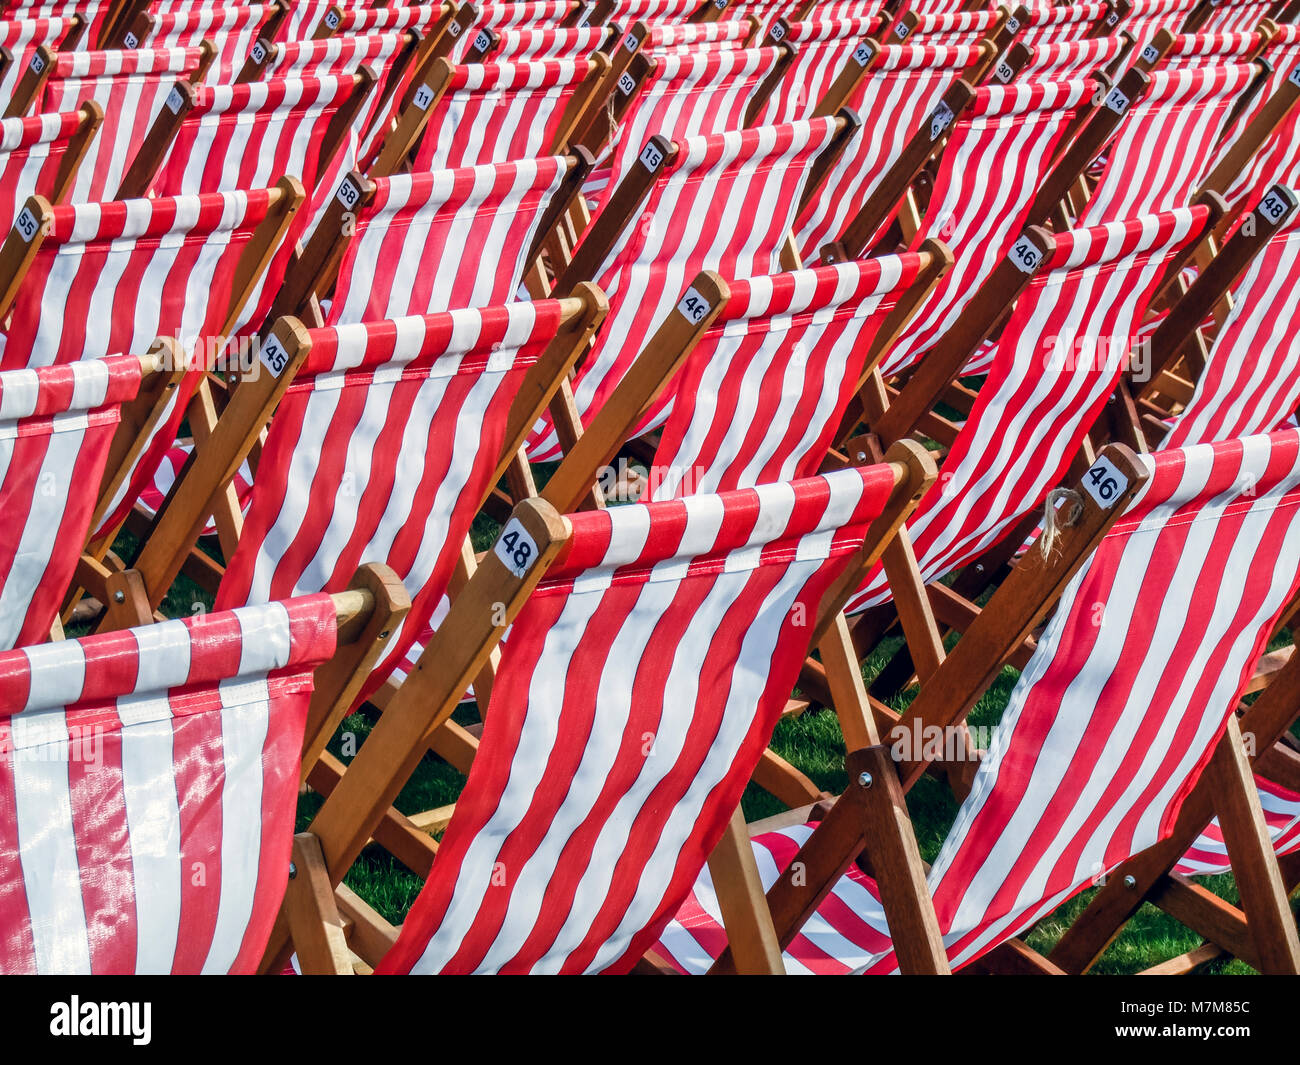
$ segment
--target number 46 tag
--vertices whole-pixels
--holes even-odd
[[[1128,478],[1105,456],[1099,458],[1083,477],[1083,485],[1085,489],[1098,505],[1104,509],[1109,509],[1128,487]]]
[[[494,552],[510,572],[517,577],[523,577],[536,561],[538,551],[535,542],[517,519],[511,518],[507,523],[502,534],[494,546]]]

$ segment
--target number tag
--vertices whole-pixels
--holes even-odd
[[[24,207],[15,223],[15,227],[25,241],[29,243],[35,235],[39,227],[37,219],[29,208]]]
[[[995,76],[998,81],[1004,84],[1009,83],[1014,76],[1014,69],[1004,60],[1000,60],[995,70]]]
[[[1102,457],[1083,476],[1083,486],[1096,503],[1104,509],[1109,509],[1123,492],[1127,489],[1129,483],[1127,477],[1117,469],[1108,458]]]
[[[34,73],[39,74],[43,72],[47,64],[43,56],[39,52],[33,54],[30,64],[30,68]]]
[[[1014,17],[1009,17],[1004,27],[1012,34],[1014,34],[1018,32],[1021,26],[1020,21]]]
[[[126,49],[134,49],[139,45],[138,37],[132,32],[128,31],[124,36],[123,42]]]
[[[652,142],[648,142],[639,157],[642,164],[649,170],[653,172],[659,168],[663,161],[664,157],[663,152]]]
[[[677,306],[677,310],[684,316],[693,323],[699,323],[707,314],[711,308],[710,304],[691,286]]]
[[[494,552],[510,572],[517,577],[523,577],[536,561],[538,554],[537,546],[518,519],[511,518],[507,523],[500,538],[496,542]]]
[[[338,190],[336,196],[338,200],[345,208],[350,210],[357,204],[360,195],[360,191],[349,178],[343,181]]]
[[[1149,44],[1143,48],[1141,55],[1144,62],[1153,63],[1157,61],[1159,57],[1159,53],[1153,44]]]
[[[618,87],[623,96],[628,96],[636,89],[636,82],[632,75],[626,71],[620,75],[618,82]]]
[[[1288,78],[1291,83],[1300,87],[1300,65],[1297,65],[1292,71]]]
[[[1289,215],[1296,205],[1288,190],[1284,186],[1276,185],[1264,196],[1259,208],[1260,213],[1270,222],[1276,224]]]
[[[937,139],[952,122],[955,116],[953,111],[946,104],[941,102],[932,113],[930,121],[930,134],[932,141]]]
[[[477,34],[472,45],[473,49],[481,53],[486,53],[491,44],[491,37],[487,31],[480,30]]]
[[[769,35],[772,40],[778,42],[784,39],[787,33],[786,27],[782,24],[778,22],[773,25],[769,31]]]
[[[325,15],[323,20],[326,26],[332,29],[337,29],[341,20],[341,16],[339,11],[335,9],[330,9]]]
[[[904,23],[900,22],[895,25],[894,34],[897,39],[901,41],[906,39],[910,32],[910,28]]]
[[[251,57],[254,62],[260,65],[266,60],[267,54],[267,48],[263,41],[259,39],[254,45],[251,51]]]
[[[422,85],[415,93],[413,99],[413,103],[422,111],[427,109],[433,101],[434,95],[432,88],[428,85]]]
[[[1115,87],[1107,97],[1105,103],[1107,108],[1111,109],[1115,113],[1121,116],[1125,114],[1130,104],[1130,98],[1119,89]]]
[[[634,33],[628,33],[623,40],[623,46],[626,51],[630,53],[635,52],[638,46],[638,40]]]
[[[1032,273],[1041,263],[1041,253],[1028,237],[1022,236],[1013,246],[1009,254],[1010,261],[1024,273]]]
[[[448,25],[448,34],[453,37],[458,37],[462,31],[463,28],[459,22],[454,21]]]
[[[1106,16],[1105,24],[1109,27],[1113,27],[1119,22],[1119,16],[1117,12],[1112,11]]]
[[[853,54],[854,61],[860,66],[866,66],[872,57],[872,49],[868,43],[864,41],[858,44]]]
[[[714,0],[714,6],[719,10],[725,9],[729,2],[729,0]]]
[[[169,94],[166,101],[167,108],[174,114],[179,114],[184,102],[184,97],[179,88],[174,87]]]
[[[272,337],[262,347],[260,353],[260,361],[277,378],[283,373],[287,365],[288,359],[287,354],[276,338]]]

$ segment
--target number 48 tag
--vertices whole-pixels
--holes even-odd
[[[524,576],[536,561],[538,551],[535,542],[517,519],[512,518],[507,523],[500,538],[496,542],[494,549],[496,555],[511,573],[518,577]]]
[[[1083,477],[1083,487],[1100,507],[1108,510],[1129,486],[1128,478],[1105,456],[1099,458]]]

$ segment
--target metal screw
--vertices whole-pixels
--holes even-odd
[[[857,454],[857,461],[865,461],[867,458],[866,452],[860,451]]]
[[[861,772],[858,778],[858,784],[864,788],[872,787],[873,779],[870,773],[866,772]]]
[[[1127,889],[1132,890],[1136,889],[1137,885],[1137,879],[1132,875],[1126,875],[1124,878],[1124,885]]]
[[[288,878],[291,880],[296,879],[297,873],[296,865],[292,862],[290,862],[289,867],[289,871]]]
[[[119,603],[123,603],[125,600],[125,595],[123,591],[119,590],[114,593],[113,597],[115,602]]]
[[[389,630],[384,630],[379,634],[378,638],[382,640],[382,639],[386,639],[390,635]]]

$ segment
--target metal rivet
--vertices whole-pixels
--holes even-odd
[[[858,784],[864,788],[870,788],[874,780],[869,772],[861,772],[858,778]]]
[[[388,630],[383,630],[379,635],[378,639],[386,639],[390,634]]]
[[[288,878],[291,880],[296,879],[297,873],[296,865],[291,861],[289,865],[289,869]]]
[[[1136,889],[1137,885],[1137,879],[1132,875],[1126,875],[1123,882],[1125,887],[1130,890]]]
[[[119,590],[114,593],[113,597],[115,602],[119,603],[123,603],[125,600],[125,595],[123,591]]]

